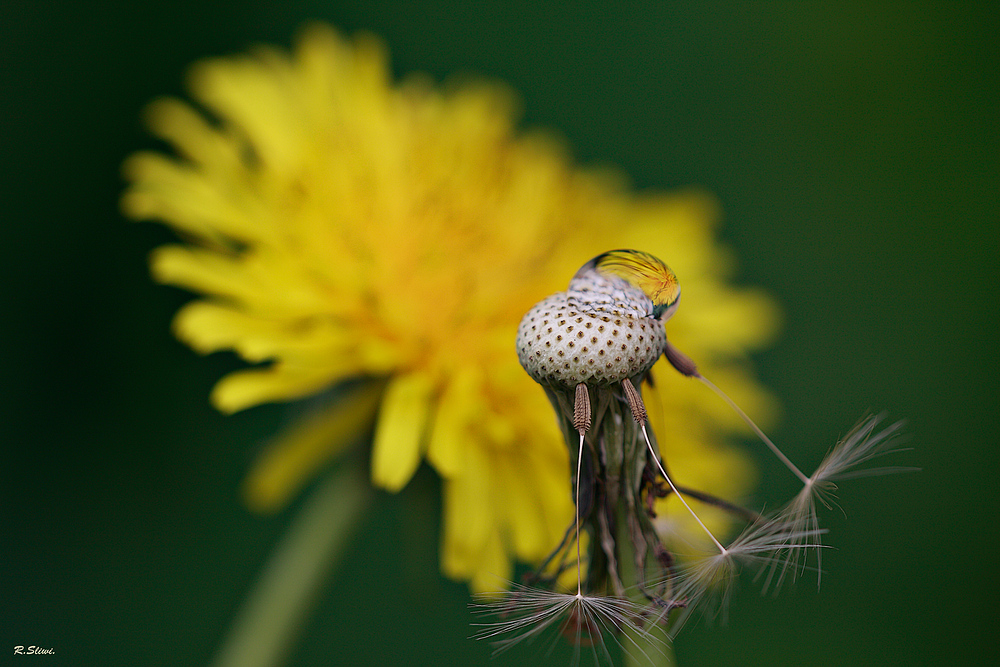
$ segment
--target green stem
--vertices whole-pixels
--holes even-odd
[[[212,662],[210,667],[275,667],[283,662],[299,631],[323,588],[323,584],[351,537],[371,499],[371,490],[361,466],[345,462],[347,467],[326,478],[311,495],[282,538],[238,613]]]

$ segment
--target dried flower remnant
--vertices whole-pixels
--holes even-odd
[[[663,322],[672,315],[679,303],[680,291],[672,271],[655,257],[630,250],[601,254],[578,271],[566,292],[558,293],[539,303],[525,315],[518,330],[517,347],[519,359],[529,375],[543,386],[560,418],[567,442],[578,439],[578,445],[570,451],[573,466],[577,514],[575,529],[579,533],[581,521],[590,519],[593,542],[588,584],[590,590],[610,590],[617,598],[626,598],[626,587],[645,581],[646,553],[660,544],[649,513],[643,506],[650,494],[663,493],[651,488],[652,473],[647,468],[647,450],[640,437],[646,419],[637,388],[667,346]],[[617,563],[622,551],[614,547],[622,538],[630,541],[637,581],[622,581]],[[642,275],[658,279],[656,303],[637,283]],[[647,448],[652,457],[659,457],[653,440]],[[589,432],[591,448],[585,448]]]
[[[716,592],[724,605],[740,565],[750,565],[767,574],[766,587],[776,575],[779,582],[788,568],[799,568],[801,551],[822,547],[813,498],[824,499],[834,479],[898,470],[846,471],[884,453],[899,423],[871,436],[878,419],[869,419],[835,448],[812,477],[805,476],[725,393],[701,375],[695,363],[668,342],[664,325],[679,306],[680,288],[675,275],[659,258],[637,250],[616,250],[597,256],[578,271],[567,289],[540,302],[523,317],[517,335],[517,352],[522,366],[544,389],[556,411],[570,455],[576,516],[569,532],[544,567],[530,577],[535,588],[517,588],[506,597],[481,604],[480,611],[502,614],[504,621],[484,624],[477,638],[507,637],[498,644],[502,650],[532,637],[561,619],[564,632],[579,643],[584,635],[602,649],[594,658],[610,659],[603,637],[607,633],[625,649],[655,647],[658,636],[650,630],[655,624],[671,625],[674,633],[695,606]],[[803,482],[803,491],[783,510],[765,517],[705,492],[679,486],[667,469],[651,429],[640,389],[661,355],[682,375],[699,379],[727,402],[787,467]],[[664,544],[654,522],[657,500],[674,494],[712,542],[712,552],[680,563]],[[718,538],[687,502],[687,497],[722,508],[747,522],[747,528],[728,545]],[[559,591],[560,575],[571,567],[576,571],[576,595]],[[589,536],[585,555],[583,535]]]

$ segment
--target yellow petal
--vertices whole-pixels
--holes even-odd
[[[522,453],[518,453],[513,456],[505,456],[498,466],[499,482],[503,491],[503,495],[501,507],[506,523],[510,528],[512,545],[516,553],[526,560],[535,561],[545,556],[555,543],[549,541],[550,536],[545,529],[543,512],[539,502],[536,484],[538,480],[532,461]]]
[[[286,505],[289,500],[325,462],[337,456],[372,423],[384,383],[374,381],[364,383],[340,398],[330,407],[300,420],[292,427],[270,442],[255,462],[243,485],[244,500],[250,508],[259,512],[274,512]]]
[[[265,369],[253,369],[231,373],[217,383],[211,394],[211,402],[220,412],[231,413],[262,403],[286,401],[303,397],[315,393],[342,378],[326,369],[319,370],[287,367],[281,364],[276,364]]]
[[[235,238],[258,241],[271,227],[256,224],[256,202],[243,191],[236,196],[192,166],[152,153],[137,153],[129,158],[123,167],[125,178],[133,183],[121,201],[124,214],[134,219],[158,219],[166,221],[173,227],[208,239],[218,240],[218,231]]]
[[[246,169],[239,151],[239,144],[217,127],[206,121],[204,116],[182,101],[171,98],[161,98],[150,104],[145,111],[147,124],[156,135],[174,145],[183,156],[209,172],[215,180],[232,183],[239,177],[246,177]]]
[[[464,460],[464,453],[470,437],[468,426],[475,418],[475,407],[470,397],[477,396],[473,391],[477,388],[474,381],[475,369],[460,369],[445,390],[438,403],[428,444],[427,459],[443,477],[449,477],[458,473]]]
[[[395,377],[390,381],[383,398],[373,443],[372,464],[372,475],[373,483],[394,492],[402,488],[414,473],[420,461],[422,443],[430,409],[433,387],[429,376],[423,373],[413,373]]]
[[[494,482],[493,467],[481,447],[469,447],[461,475],[444,481],[444,521],[441,551],[442,570],[446,576],[456,579],[468,579],[478,566],[480,554],[496,521],[496,509],[492,501]]]
[[[334,368],[345,374],[360,374],[358,365],[352,357],[355,336],[341,325],[331,319],[293,320],[257,316],[240,309],[208,301],[195,301],[183,307],[176,316],[173,325],[175,335],[198,352],[207,353],[223,349],[234,349],[245,359],[254,363],[276,358],[294,364],[300,360],[303,366],[312,365],[316,370]]]
[[[184,306],[177,314],[173,322],[173,329],[176,336],[195,350],[203,354],[223,349],[241,349],[242,356],[253,363],[267,359],[266,353],[252,354],[242,348],[248,347],[254,349],[264,342],[272,341],[281,334],[281,329],[285,322],[274,322],[251,316],[243,310],[208,301],[195,301]]]
[[[254,147],[256,155],[265,168],[280,173],[289,173],[304,149],[306,138],[300,123],[301,115],[294,92],[286,87],[288,63],[286,57],[262,50],[260,59],[245,58],[217,59],[200,63],[191,70],[190,85],[196,96],[228,123],[232,123],[244,133]]]
[[[165,245],[154,250],[150,257],[151,272],[156,281],[210,294],[238,298],[242,296],[251,297],[256,286],[247,279],[240,260],[232,256],[197,247],[177,245]]]
[[[333,320],[340,315],[340,300],[305,278],[302,268],[297,265],[294,257],[275,249],[261,248],[255,253],[245,252],[239,256],[193,246],[167,245],[154,249],[150,259],[152,274],[157,281],[232,300],[257,314],[272,318],[315,318],[319,313]]]
[[[490,534],[483,551],[480,555],[475,572],[469,584],[473,593],[486,593],[500,591],[509,587],[512,571],[511,561],[507,555],[505,545],[497,530],[493,530]]]

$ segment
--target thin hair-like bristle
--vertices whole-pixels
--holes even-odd
[[[859,477],[904,472],[912,472],[920,469],[909,467],[887,467],[860,469],[855,468],[874,459],[900,450],[894,448],[895,440],[905,423],[898,421],[876,433],[875,428],[884,419],[883,415],[865,417],[843,438],[829,452],[795,497],[780,513],[780,519],[796,534],[818,529],[817,501],[830,510],[836,505],[836,482]],[[774,584],[776,593],[788,575],[796,576],[803,568],[805,550],[793,541],[788,546],[800,547],[788,551],[783,562],[773,564],[767,578],[767,584]],[[817,551],[817,585],[821,584],[821,554]]]
[[[496,655],[526,641],[533,641],[555,626],[574,644],[577,659],[582,646],[590,645],[595,663],[613,665],[613,657],[605,640],[608,635],[624,652],[641,654],[647,663],[652,661],[645,649],[661,650],[666,641],[666,635],[655,629],[661,619],[650,613],[649,607],[624,598],[553,592],[549,590],[514,584],[509,592],[498,594],[480,595],[471,607],[474,613],[481,616],[496,616],[499,620],[473,623],[478,629],[471,638],[491,640]]]
[[[759,438],[786,467],[804,483],[808,483],[808,479],[801,471],[774,443],[741,408],[724,392],[720,388],[703,376],[699,374],[694,376],[700,381],[708,387],[733,409],[737,414],[754,432]]]
[[[721,553],[725,554],[726,549],[687,502],[667,472],[651,442],[646,427],[647,414],[640,395],[628,379],[624,379],[622,383],[634,417],[639,426],[649,453],[655,465],[675,495],[716,546]]]
[[[672,625],[671,635],[675,634],[695,609],[704,615],[713,616],[724,614],[738,575],[743,567],[756,568],[758,578],[776,565],[780,566],[785,561],[788,552],[822,547],[820,536],[826,531],[819,529],[800,530],[788,524],[780,516],[763,519],[750,525],[720,553],[678,558],[682,564],[670,575],[668,582],[676,600],[686,608]],[[764,591],[768,584],[765,580]]]

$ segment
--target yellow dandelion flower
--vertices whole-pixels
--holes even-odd
[[[666,259],[683,279],[686,309],[671,321],[670,337],[757,416],[770,414],[770,401],[750,373],[745,354],[770,339],[778,317],[767,296],[725,283],[734,262],[713,237],[717,205],[703,193],[636,196],[614,174],[577,168],[551,136],[515,130],[516,98],[500,84],[470,81],[440,87],[418,75],[393,83],[382,43],[367,34],[347,40],[328,27],[314,25],[303,32],[292,54],[264,47],[251,54],[203,62],[192,71],[189,89],[202,112],[179,100],[155,101],[148,114],[152,131],[175,147],[176,157],[147,151],[128,159],[123,209],[131,218],[159,220],[176,230],[184,242],[159,248],[151,258],[154,278],[202,295],[176,314],[175,334],[200,353],[231,349],[254,366],[223,377],[211,394],[214,406],[227,413],[268,402],[296,400],[355,379],[339,404],[298,424],[263,455],[247,480],[247,501],[260,510],[278,509],[327,461],[374,422],[371,482],[392,492],[403,488],[423,459],[436,469],[444,485],[443,572],[481,591],[495,589],[510,575],[513,559],[536,563],[558,544],[573,521],[570,458],[543,392],[521,368],[513,345],[521,316],[540,298],[561,288],[583,260],[613,248],[636,247]],[[725,432],[744,428],[715,398],[672,373],[658,375],[659,446],[682,483],[733,498],[748,493],[754,472],[744,456],[725,444]]]

